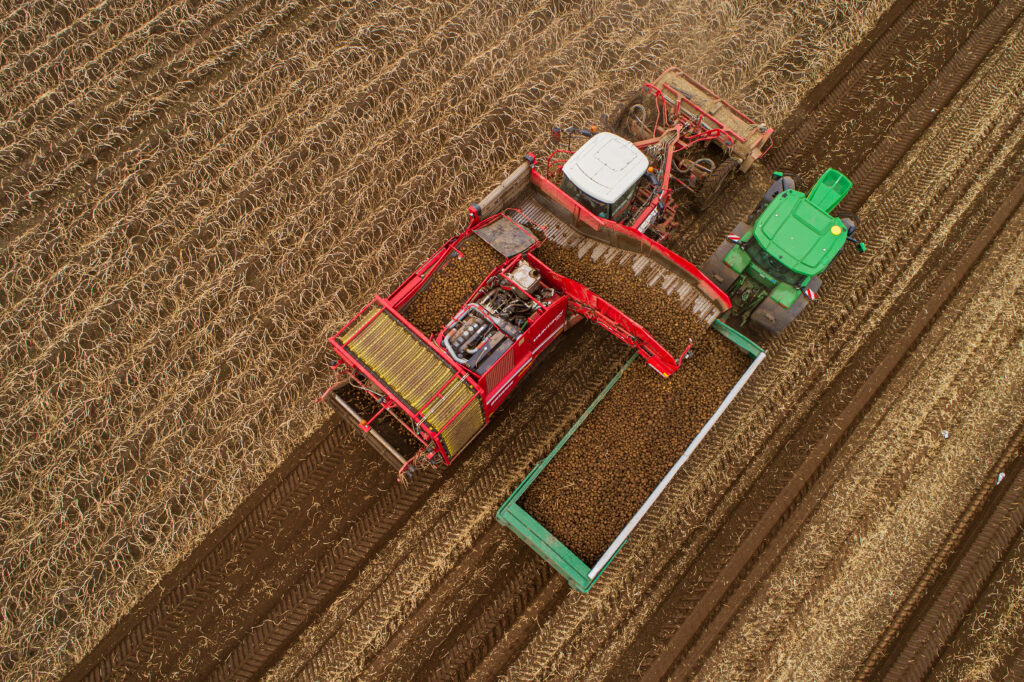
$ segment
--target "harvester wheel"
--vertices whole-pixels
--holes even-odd
[[[739,166],[739,162],[735,159],[730,157],[721,163],[710,173],[704,179],[696,191],[695,196],[695,206],[698,211],[702,211],[708,208],[721,189]]]
[[[648,113],[643,104],[642,94],[637,94],[621,107],[613,120],[614,127],[613,132],[621,136],[634,141],[641,139],[646,131]]]

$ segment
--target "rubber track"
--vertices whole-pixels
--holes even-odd
[[[1024,179],[1020,179],[1004,202],[978,233],[953,272],[947,272],[934,293],[923,304],[913,306],[916,312],[910,325],[888,344],[885,356],[868,364],[854,362],[850,364],[875,368],[824,428],[800,428],[783,450],[801,446],[794,442],[809,431],[820,435],[809,450],[807,458],[751,534],[745,538],[740,547],[687,619],[673,636],[659,657],[645,675],[643,679],[660,679],[669,673],[681,655],[688,653],[672,676],[678,678],[693,670],[788,544],[830,487],[835,474],[828,466],[852,426],[944,304],[956,290],[1024,197]],[[834,398],[829,402],[839,402],[842,398]]]
[[[858,675],[858,679],[885,679],[918,680],[925,678],[964,618],[971,610],[1008,550],[1024,528],[1024,476],[1019,475],[1024,465],[1022,446],[1024,439],[1024,425],[1021,425],[996,465],[985,479],[984,488],[962,517],[962,521],[952,534],[947,546],[956,551],[942,551],[935,556],[912,595],[907,600]],[[1006,476],[998,486],[989,486],[1000,471]]]
[[[373,462],[370,466],[384,467],[372,451],[358,440],[343,447],[354,435],[350,429],[333,419],[323,426],[287,460],[287,471],[277,472],[242,504],[231,523],[224,524],[156,587],[65,679],[70,680],[106,680],[118,673],[132,673],[158,649],[159,645],[180,633],[184,623],[211,595],[215,595],[227,576],[224,566],[234,557],[244,556],[268,542],[281,517],[287,514],[289,499],[301,499],[324,483],[329,474],[336,476],[341,459],[359,457]],[[305,622],[311,615],[310,595],[324,593],[306,587],[319,574],[331,585],[325,589],[333,595],[388,533],[409,514],[411,508],[424,499],[438,477],[425,475],[418,483],[407,488],[395,486],[353,525],[345,539],[313,565],[310,575],[287,592],[284,604],[274,609],[274,617],[284,616],[286,629],[291,622]],[[265,632],[261,626],[249,635],[224,662],[223,670],[261,668],[272,655],[252,656],[253,646]],[[285,642],[293,632],[278,638]]]

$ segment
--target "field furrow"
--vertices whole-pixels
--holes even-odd
[[[891,675],[1010,679],[1021,669],[1018,512],[1004,513],[1019,491],[1015,448],[1024,420],[1022,253],[1024,6],[1016,0],[812,0],[796,6],[761,0],[625,0],[399,3],[272,0],[0,1],[0,616],[0,677],[7,679],[548,679],[829,679]],[[580,594],[494,519],[495,510],[620,368],[630,351],[610,335],[586,323],[566,333],[454,466],[400,488],[366,443],[313,401],[333,379],[325,340],[373,296],[392,289],[466,221],[466,205],[487,195],[529,151],[545,157],[551,126],[597,124],[673,63],[776,130],[774,149],[699,214],[683,198],[668,246],[699,265],[761,196],[773,170],[789,170],[808,184],[830,165],[854,180],[841,210],[855,211],[866,254],[845,248],[822,278],[820,296],[780,338],[757,338],[769,355],[589,594]],[[646,429],[629,447],[674,447],[679,423],[654,392],[605,401],[601,424]],[[641,450],[629,473],[639,478],[651,453]],[[582,472],[595,443],[577,442]],[[694,390],[697,411],[711,392],[699,380]]]

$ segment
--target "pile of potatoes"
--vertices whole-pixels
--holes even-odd
[[[664,378],[638,358],[523,495],[518,503],[586,563],[592,567],[707,421],[747,367],[751,359],[714,330],[708,330],[694,341],[694,354],[670,378]]]
[[[404,317],[427,336],[433,338],[450,320],[491,271],[506,260],[501,254],[475,235],[471,235],[458,244],[457,249],[463,254],[463,258],[452,257],[435,273],[427,286],[422,289],[404,312]]]
[[[646,281],[636,276],[631,269],[625,266],[592,261],[589,257],[577,258],[575,251],[547,241],[536,250],[535,255],[557,272],[583,284],[650,331],[656,340],[674,355],[681,354],[689,342],[704,333],[705,327],[695,316],[687,313],[679,300],[660,289],[648,287]]]

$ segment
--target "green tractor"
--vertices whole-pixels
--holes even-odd
[[[832,213],[852,187],[851,181],[839,171],[829,168],[818,180],[808,194],[798,191],[795,177],[776,172],[773,183],[745,223],[740,223],[737,228],[704,264],[702,269],[731,299],[733,306],[726,314],[726,322],[739,329],[748,323],[774,334],[782,332],[817,294],[821,284],[820,276],[849,240],[861,252],[866,250],[865,245],[852,239],[857,225],[853,217],[833,217]]]

